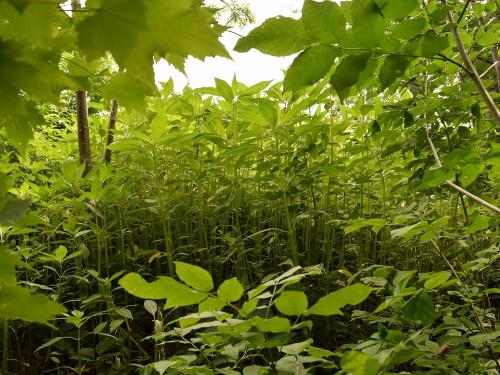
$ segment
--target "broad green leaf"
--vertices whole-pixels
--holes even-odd
[[[361,55],[349,56],[344,57],[331,77],[330,82],[342,100],[349,96],[349,89],[357,83],[360,76],[364,69],[366,68],[368,60],[371,54],[369,53],[365,53]]]
[[[292,18],[286,17],[276,17],[268,19],[260,26],[254,29],[246,36],[239,39],[234,49],[239,52],[246,52],[253,48],[257,49],[264,53],[275,56],[287,56],[299,52],[313,41],[308,36],[301,22]]]
[[[438,314],[435,312],[434,305],[431,298],[425,290],[421,290],[405,303],[401,309],[402,314],[406,319],[414,321],[420,320],[424,326],[430,326]]]
[[[287,354],[292,355],[297,355],[308,349],[313,342],[312,338],[307,340],[302,342],[300,342],[291,344],[281,347],[280,351]]]
[[[279,113],[280,113],[278,105],[272,101],[266,98],[263,98],[258,101],[258,109],[263,118],[267,121],[269,125],[275,126],[277,124],[279,117]]]
[[[462,183],[463,187],[466,187],[473,183],[477,178],[485,169],[485,165],[481,163],[481,164],[477,163],[479,164],[466,164],[462,169],[460,173],[460,182]]]
[[[215,82],[217,90],[218,93],[230,104],[233,100],[234,96],[233,91],[230,85],[225,81],[221,79],[217,78],[215,78]]]
[[[371,226],[374,233],[378,233],[382,227],[386,226],[387,224],[386,220],[382,219],[374,218],[376,219],[369,219],[356,221],[350,224],[344,228],[345,235],[355,231],[367,226]]]
[[[404,74],[412,59],[408,57],[395,55],[390,55],[385,58],[383,65],[380,70],[379,76],[379,80],[383,89],[387,88],[394,82],[402,75]]]
[[[385,22],[381,12],[374,0],[353,0],[351,7],[352,23],[353,23],[352,28],[348,34],[350,39],[344,38],[343,43],[347,43],[347,46],[370,48],[377,47],[384,36]]]
[[[175,265],[175,271],[180,280],[197,290],[203,292],[207,292],[213,289],[214,287],[213,281],[211,276],[208,271],[200,267],[182,262],[176,260]]]
[[[278,333],[285,332],[290,332],[291,326],[289,320],[285,318],[281,317],[274,317],[267,319],[263,319],[259,317],[256,317],[252,319],[257,329],[262,332]]]
[[[66,247],[62,245],[61,245],[55,250],[54,254],[56,258],[59,262],[63,261],[66,257],[68,253],[68,251]]]
[[[311,46],[298,55],[288,69],[285,76],[283,84],[284,91],[296,91],[302,88],[313,84],[317,82],[327,74],[332,66],[334,59],[341,54],[334,47],[322,45],[317,46]]]
[[[380,365],[378,361],[367,354],[357,351],[348,351],[342,355],[340,363],[340,367],[346,372],[352,375],[375,375],[379,372]]]
[[[180,363],[180,360],[163,360],[161,361],[155,362],[150,365],[152,367],[161,375],[163,375],[167,370],[168,369],[175,366]]]
[[[20,220],[25,216],[30,206],[30,202],[21,200],[16,198],[12,199],[8,199],[3,205],[3,208],[0,204],[0,225],[13,225]],[[2,203],[1,199],[0,203]]]
[[[155,50],[181,70],[183,70],[183,66],[179,66],[178,62],[173,61],[173,55],[183,62],[188,55],[200,59],[211,56],[230,57],[223,45],[218,39],[219,35],[211,25],[212,17],[209,10],[195,5],[196,1],[190,0],[178,0],[174,1],[145,1],[148,28],[147,33],[142,33],[140,42],[146,47],[152,42]]]
[[[439,272],[432,275],[425,281],[424,286],[425,289],[430,290],[440,287],[442,285],[449,279],[450,275],[448,272],[444,271],[440,272]]]
[[[78,45],[86,54],[91,61],[104,55],[107,51],[111,52],[119,65],[125,67],[133,51],[133,47],[138,40],[141,31],[145,30],[146,24],[145,6],[143,1],[135,0],[107,0],[101,2],[100,6],[98,11],[91,11],[88,17],[78,23],[76,28],[78,35]]]
[[[209,293],[197,291],[188,287],[185,285],[178,282],[173,279],[170,279],[168,288],[167,301],[164,307],[165,309],[170,308],[186,306],[194,305],[198,304],[206,299]]]
[[[126,140],[123,140],[115,142],[111,144],[107,147],[107,149],[120,152],[121,151],[138,151],[142,149],[142,143],[137,140],[130,139]]]
[[[414,54],[424,57],[432,57],[440,53],[447,48],[448,48],[449,44],[448,38],[445,36],[437,36],[429,32],[425,34],[417,36],[417,37],[409,41],[406,49],[407,53]]]
[[[426,170],[422,179],[420,187],[435,187],[440,185],[444,183],[448,180],[452,180],[455,176],[455,172],[444,167],[441,168]]]
[[[226,302],[218,298],[212,297],[208,297],[198,305],[198,311],[199,313],[206,312],[218,311],[222,309],[226,304]]]
[[[242,296],[244,291],[243,287],[237,279],[238,278],[233,278],[224,281],[217,290],[217,294],[220,299],[227,302],[234,302],[239,300]]]
[[[102,92],[105,97],[111,100],[116,99],[119,101],[120,105],[142,112],[145,107],[145,101],[146,97],[156,95],[157,93],[157,89],[142,78],[133,76],[128,73],[118,73],[112,77],[108,83],[102,88]]]
[[[303,292],[297,291],[284,291],[275,301],[274,303],[278,311],[285,315],[290,316],[299,316],[303,314],[307,310],[308,306],[308,302],[307,297]]]
[[[119,280],[119,284],[125,289],[125,291],[139,298],[154,300],[163,299],[167,298],[169,291],[168,289],[173,279],[163,276],[152,282],[148,282],[140,275],[136,273],[129,273]]]
[[[396,19],[405,17],[411,14],[415,10],[419,9],[419,0],[375,0],[381,11],[384,17],[388,19]],[[407,21],[401,21],[403,23]]]
[[[490,226],[490,217],[482,215],[477,215],[469,226],[466,231],[466,233],[471,234],[475,233],[479,231],[482,231],[486,229]]]
[[[158,310],[158,307],[156,302],[152,300],[145,300],[144,303],[144,308],[154,317],[155,317]]]
[[[469,337],[469,340],[472,346],[476,348],[480,347],[480,346],[489,341],[492,341],[499,337],[500,337],[500,330],[496,330],[496,331],[484,333],[477,334]]]
[[[319,2],[311,0],[306,0],[303,5],[301,19],[305,29],[310,36],[316,41],[327,44],[334,42],[339,42],[343,37],[346,31],[346,22],[341,8],[337,3],[330,1],[323,1]]]
[[[363,284],[358,283],[346,287],[336,291],[332,292],[325,296],[320,298],[313,306],[306,311],[306,315],[320,315],[324,316],[337,315],[344,315],[340,309],[348,305],[355,305],[364,301],[374,289]]]
[[[394,28],[391,35],[396,38],[406,40],[410,39],[414,37],[419,34],[424,33],[427,29],[428,25],[427,20],[425,17],[420,16],[415,18],[398,23]]]
[[[49,320],[53,319],[58,314],[67,311],[64,306],[54,302],[44,295],[33,293],[28,289],[17,285],[0,287],[0,318],[9,320],[20,319],[29,322],[34,322],[44,324],[49,324]]]

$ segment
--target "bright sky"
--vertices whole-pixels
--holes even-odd
[[[235,74],[239,82],[249,85],[265,80],[281,80],[283,76],[283,70],[289,66],[294,57],[274,57],[263,54],[253,49],[245,53],[238,53],[232,50],[238,39],[236,35],[226,32],[220,39],[232,56],[233,60],[222,58],[206,58],[204,62],[190,57],[186,63],[186,69],[187,77],[172,67],[164,60],[155,65],[156,80],[161,81],[167,81],[171,76],[174,80],[176,92],[188,85],[193,88],[214,85],[214,78],[220,78],[230,82]],[[252,29],[262,23],[265,19],[279,15],[288,16],[296,18],[300,17],[300,10],[302,6],[303,0],[242,0],[250,5],[256,19],[255,23],[242,29],[234,29],[238,34],[245,35]],[[208,0],[207,4],[221,5],[219,0]]]

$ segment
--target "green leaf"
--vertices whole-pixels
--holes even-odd
[[[455,172],[444,167],[428,170],[425,171],[420,187],[435,187],[444,183],[448,180],[452,180],[455,176]]]
[[[352,375],[375,375],[379,372],[380,365],[378,361],[367,354],[361,352],[355,351],[349,351],[344,353],[341,359],[340,363],[340,367],[346,372]]]
[[[107,149],[120,152],[123,151],[138,151],[142,149],[142,143],[137,140],[129,139],[127,140],[123,140],[115,142],[106,147],[108,148]]]
[[[246,36],[239,39],[234,49],[239,52],[248,52],[252,47],[264,53],[275,56],[287,56],[299,52],[312,42],[309,38],[301,22],[292,18],[286,17],[276,17],[268,19],[261,25],[253,30]]]
[[[215,78],[215,82],[218,93],[230,104],[233,100],[234,96],[233,91],[230,85],[225,81],[221,79],[217,78]]]
[[[302,16],[301,20],[307,33],[316,41],[327,44],[334,42],[339,42],[343,37],[346,31],[346,22],[341,8],[337,3],[330,1],[325,1],[319,2],[311,0],[306,0],[303,5],[302,12]]]
[[[54,254],[56,258],[59,262],[63,261],[66,257],[68,253],[68,251],[66,247],[61,245],[55,250]]]
[[[490,217],[482,215],[477,215],[469,226],[466,231],[466,233],[471,234],[475,233],[479,231],[482,231],[486,229],[490,226]]]
[[[460,173],[460,182],[462,183],[463,187],[466,187],[473,183],[477,178],[485,169],[485,165],[481,163],[476,163],[478,164],[466,164],[462,169]]]
[[[163,360],[161,361],[155,362],[150,365],[156,371],[161,375],[163,375],[166,371],[168,369],[172,367],[177,365],[180,361],[181,360],[175,360],[177,361],[171,360]]]
[[[415,10],[419,8],[419,0],[375,0],[381,11],[384,17],[388,19],[396,19],[405,17],[411,14]],[[405,20],[400,22],[406,22]]]
[[[353,0],[351,7],[352,21],[353,25],[351,31],[345,36],[349,35],[349,38],[344,38],[343,42],[348,46],[370,48],[377,47],[384,36],[385,22],[380,10],[374,0]]]
[[[424,326],[430,326],[434,320],[437,315],[434,308],[434,305],[431,298],[425,290],[421,290],[405,303],[401,309],[402,313],[405,318],[412,321],[421,321]]]
[[[16,285],[12,286],[0,286],[0,318],[9,320],[20,319],[29,322],[34,322],[44,324],[49,324],[49,320],[53,319],[58,314],[67,311],[64,306],[54,302],[44,295],[33,293],[29,289]]]
[[[25,216],[30,206],[30,202],[17,199],[9,199],[3,204],[3,208],[0,204],[0,225],[13,225],[20,220]],[[0,203],[2,203],[1,199]]]
[[[180,280],[190,286],[199,291],[206,292],[211,291],[214,287],[212,278],[208,271],[200,267],[182,262],[176,260],[175,265],[175,270]]]
[[[212,297],[208,297],[198,305],[198,311],[199,313],[206,312],[218,311],[222,309],[226,304],[227,303],[218,298]]]
[[[149,283],[140,275],[136,273],[129,273],[119,280],[119,284],[124,288],[126,292],[140,298],[154,300],[163,299],[167,298],[169,292],[168,289],[171,278],[163,276],[153,282]]]
[[[274,317],[267,319],[263,319],[259,317],[256,317],[252,319],[255,325],[260,332],[280,333],[281,332],[290,332],[291,326],[289,320],[285,318],[281,317]]]
[[[344,229],[345,234],[348,234],[355,231],[367,226],[371,226],[374,233],[378,233],[382,227],[386,226],[387,224],[386,220],[382,219],[375,218],[373,219],[368,219],[364,220],[364,219],[350,223],[350,225],[346,226]]]
[[[116,99],[121,103],[119,104],[141,112],[144,110],[146,102],[145,101],[146,97],[156,95],[158,90],[148,82],[141,78],[132,76],[128,73],[119,73],[114,75],[102,89],[103,96],[111,100]]]
[[[137,43],[140,33],[145,30],[146,21],[144,1],[134,0],[107,0],[102,1],[98,11],[93,10],[89,13],[90,15],[77,24],[76,29],[78,33],[78,46],[85,52],[91,61],[106,54],[106,52],[110,51],[119,65],[125,67],[129,59],[133,53],[133,47]]]
[[[379,80],[383,89],[388,87],[394,82],[402,75],[404,74],[412,59],[409,57],[394,55],[388,55],[385,59],[383,64],[380,70],[379,76]]]
[[[320,298],[317,303],[307,310],[306,315],[320,315],[324,316],[337,315],[344,315],[340,309],[348,305],[355,305],[364,301],[374,289],[363,284],[358,283],[346,287],[336,291],[332,292],[325,296]]]
[[[259,112],[269,125],[275,126],[277,124],[279,117],[279,113],[280,113],[278,105],[272,101],[266,98],[263,98],[258,100],[258,108]]]
[[[440,287],[442,285],[449,279],[450,275],[447,271],[442,271],[437,273],[433,274],[425,281],[424,286],[425,289],[430,290]]]
[[[410,39],[414,37],[419,34],[423,33],[427,30],[428,24],[426,17],[417,17],[397,24],[394,28],[391,35],[396,38],[406,40]]]
[[[413,39],[408,42],[406,50],[407,53],[414,54],[424,57],[432,57],[440,53],[447,48],[448,48],[449,44],[448,38],[445,36],[437,36],[429,32],[423,35],[420,35]]]
[[[274,303],[278,311],[285,315],[290,316],[299,316],[303,314],[307,310],[308,306],[308,302],[307,297],[304,292],[298,291],[284,291],[275,301]]]
[[[477,348],[484,344],[485,342],[492,341],[499,337],[500,337],[500,330],[496,330],[496,331],[484,333],[477,334],[469,337],[469,342],[470,340],[471,345]]]
[[[217,294],[220,299],[227,302],[233,302],[238,301],[242,296],[244,291],[243,287],[237,279],[237,278],[233,278],[224,281],[217,290]]]
[[[330,46],[320,45],[310,47],[305,50],[296,57],[286,73],[283,84],[284,91],[296,91],[302,88],[316,83],[328,73],[334,61],[334,59],[340,55],[339,51]]]
[[[348,56],[343,59],[331,77],[330,82],[341,99],[344,99],[349,96],[349,89],[357,83],[360,76],[366,67],[371,53],[365,53],[361,55]]]

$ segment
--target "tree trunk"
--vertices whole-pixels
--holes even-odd
[[[105,163],[108,164],[111,162],[111,159],[112,151],[106,147],[113,143],[114,137],[114,130],[116,125],[118,105],[118,101],[117,100],[113,100],[112,102],[112,106],[110,116],[108,128],[108,133],[104,158]]]
[[[78,139],[80,159],[80,163],[85,163],[85,168],[83,176],[87,175],[92,168],[91,152],[89,136],[88,117],[87,99],[87,95],[86,91],[82,90],[78,90],[76,93],[77,117],[78,133]]]

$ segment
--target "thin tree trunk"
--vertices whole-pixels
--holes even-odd
[[[87,99],[87,95],[86,91],[82,90],[78,90],[76,93],[77,113],[78,137],[79,151],[80,159],[80,163],[85,163],[85,169],[83,175],[87,175],[92,168],[91,152],[89,136],[88,117]]]
[[[116,126],[117,115],[118,107],[118,103],[117,99],[112,101],[112,106],[110,116],[108,128],[108,133],[104,158],[105,163],[108,164],[111,162],[112,151],[106,147],[113,143],[114,139],[114,130]]]

